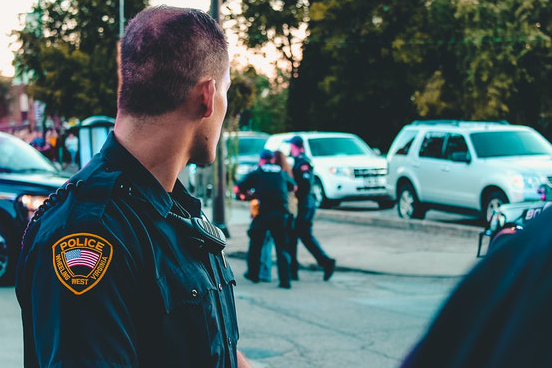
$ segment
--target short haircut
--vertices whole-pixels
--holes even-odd
[[[208,77],[220,81],[229,65],[228,46],[223,30],[217,22],[207,14],[199,10],[162,6],[145,9],[141,12],[129,23],[121,44],[121,83],[118,102],[119,109],[125,113],[135,116],[156,116],[173,111],[185,101],[189,92],[198,82],[201,77]]]

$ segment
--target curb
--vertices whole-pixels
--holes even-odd
[[[317,209],[315,219],[355,224],[369,226],[387,227],[397,229],[436,232],[449,235],[477,239],[484,228],[470,225],[461,225],[445,223],[429,220],[409,220],[398,218],[389,218],[376,215],[370,213],[348,212],[332,209]],[[249,202],[245,201],[233,201],[231,206],[238,206],[244,208],[249,208]]]

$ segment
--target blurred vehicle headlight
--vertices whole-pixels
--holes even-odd
[[[21,195],[18,199],[19,203],[21,204],[22,208],[25,212],[23,215],[27,217],[28,220],[30,220],[36,211],[48,196],[26,195]]]
[[[337,176],[354,177],[354,169],[349,167],[330,167],[329,170],[330,173]]]
[[[519,189],[528,188],[536,189],[543,183],[543,179],[540,177],[536,175],[527,175],[515,174],[517,175],[513,175],[511,179],[512,181],[513,186]]]

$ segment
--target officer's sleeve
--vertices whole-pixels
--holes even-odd
[[[240,193],[244,193],[244,194],[255,186],[255,182],[256,170],[254,170],[246,175],[243,180],[238,183],[237,186],[240,192]]]
[[[296,185],[297,185],[295,181],[288,173],[284,172],[285,175],[284,175],[286,182],[286,186],[287,184],[288,191],[293,191]]]
[[[104,226],[80,226],[73,229],[60,231],[51,236],[45,235],[49,231],[39,231],[24,259],[20,272],[18,296],[21,305],[24,326],[26,366],[34,366],[33,359],[39,367],[71,367],[88,368],[111,367],[138,367],[136,344],[136,331],[132,317],[136,307],[137,266],[127,247],[136,245],[125,244],[111,231]]]

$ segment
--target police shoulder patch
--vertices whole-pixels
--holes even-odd
[[[113,246],[106,240],[98,235],[87,233],[75,233],[66,236],[60,239],[52,246],[53,258],[53,265],[56,275],[63,285],[76,295],[81,295],[95,287],[105,274],[110,264],[113,253]]]

